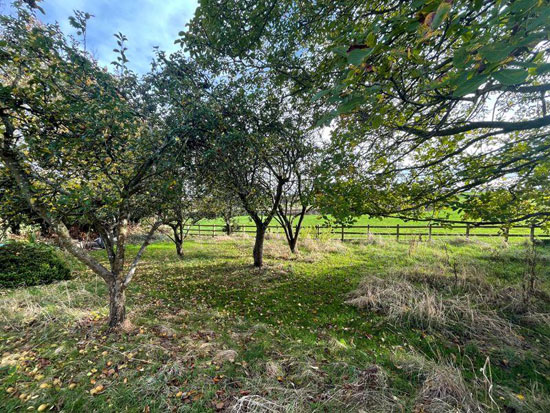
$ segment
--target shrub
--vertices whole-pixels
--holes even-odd
[[[51,283],[55,281],[70,279],[71,272],[68,266],[57,254],[54,248],[44,245],[16,242],[0,245],[0,287],[6,287],[11,288],[21,286],[28,286]]]

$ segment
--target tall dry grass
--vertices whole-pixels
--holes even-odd
[[[502,314],[506,311],[526,313],[521,305],[521,291],[510,287],[498,289],[486,283],[472,281],[461,278],[457,283],[452,277],[428,274],[413,271],[383,278],[375,277],[367,277],[356,290],[351,293],[347,303],[356,307],[376,312],[387,316],[390,321],[430,330],[437,330],[457,339],[473,339],[482,342],[492,341],[520,347],[523,340],[514,325]]]

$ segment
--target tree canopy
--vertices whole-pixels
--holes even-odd
[[[318,109],[319,124],[331,126],[333,138],[324,178],[324,201],[331,213],[344,215],[373,214],[418,214],[425,206],[432,212],[434,205],[448,205],[464,198],[455,195],[473,192],[512,176],[520,180],[540,172],[542,161],[548,157],[548,117],[546,97],[550,67],[548,52],[549,5],[547,1],[444,1],[438,0],[357,2],[233,1],[220,3],[204,0],[184,37],[191,52],[204,57],[221,56],[229,62],[238,62],[252,70],[270,71],[283,84],[292,84],[293,93],[306,93]]]
[[[184,136],[166,132],[160,123],[158,107],[148,105],[148,87],[121,65],[118,77],[103,69],[76,45],[69,42],[56,25],[46,25],[36,21],[32,13],[20,8],[16,17],[2,16],[3,31],[0,69],[2,78],[1,101],[2,139],[0,151],[0,160],[18,186],[19,193],[34,213],[47,222],[61,244],[107,282],[111,291],[111,325],[115,326],[124,321],[124,291],[134,274],[141,255],[150,240],[149,236],[129,267],[125,268],[125,247],[127,224],[134,214],[149,215],[153,210],[145,211],[152,193],[159,193],[157,185],[165,185],[159,177],[169,170],[174,157],[168,157],[182,141]],[[108,253],[109,269],[71,241],[67,226],[75,222],[89,224],[103,239]],[[150,235],[159,224],[154,223]]]

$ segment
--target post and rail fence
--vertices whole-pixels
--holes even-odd
[[[537,239],[550,239],[550,234],[545,233],[539,226],[520,226],[506,227],[494,225],[488,225],[478,226],[474,224],[450,225],[407,225],[397,224],[395,225],[367,225],[333,226],[322,225],[308,226],[302,226],[301,231],[315,238],[333,239],[343,241],[358,241],[367,239],[374,236],[387,237],[393,237],[397,240],[416,238],[421,241],[429,241],[437,237],[461,237],[465,238],[486,237],[501,237],[507,242],[512,238],[528,238],[533,242]],[[211,237],[226,234],[226,228],[224,224],[199,224],[189,225],[189,236]],[[232,230],[232,234],[253,234],[257,231],[254,225],[239,224]],[[270,225],[266,233],[284,235],[283,227],[279,225]]]

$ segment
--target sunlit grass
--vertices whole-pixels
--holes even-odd
[[[448,241],[446,253],[442,243],[396,242],[391,239],[372,238],[366,243],[321,242],[304,238],[297,256],[291,254],[282,239],[270,237],[266,244],[266,268],[258,270],[251,267],[251,238],[196,239],[186,242],[184,260],[177,258],[173,245],[164,242],[151,245],[128,293],[128,310],[134,328],[124,334],[110,335],[105,331],[106,291],[101,280],[83,271],[75,280],[47,286],[2,292],[0,307],[2,367],[0,371],[0,404],[5,412],[44,406],[55,411],[198,411],[314,411],[398,411],[429,410],[429,399],[442,392],[448,395],[437,404],[451,410],[513,408],[519,411],[544,411],[549,406],[550,370],[547,349],[550,343],[548,250],[540,247],[539,293],[530,312],[506,307],[483,308],[484,297],[521,297],[521,282],[525,269],[526,245],[460,240]],[[470,323],[458,323],[455,319],[425,324],[422,310],[410,318],[404,307],[359,308],[345,302],[361,293],[359,286],[370,286],[373,280],[402,281],[412,286],[408,291],[425,291],[446,305],[469,293],[476,299],[459,307],[475,318],[498,316],[498,322],[510,327],[515,337],[509,340],[473,331]],[[459,281],[455,284],[452,262],[457,262]],[[379,292],[372,297],[389,300]]]

